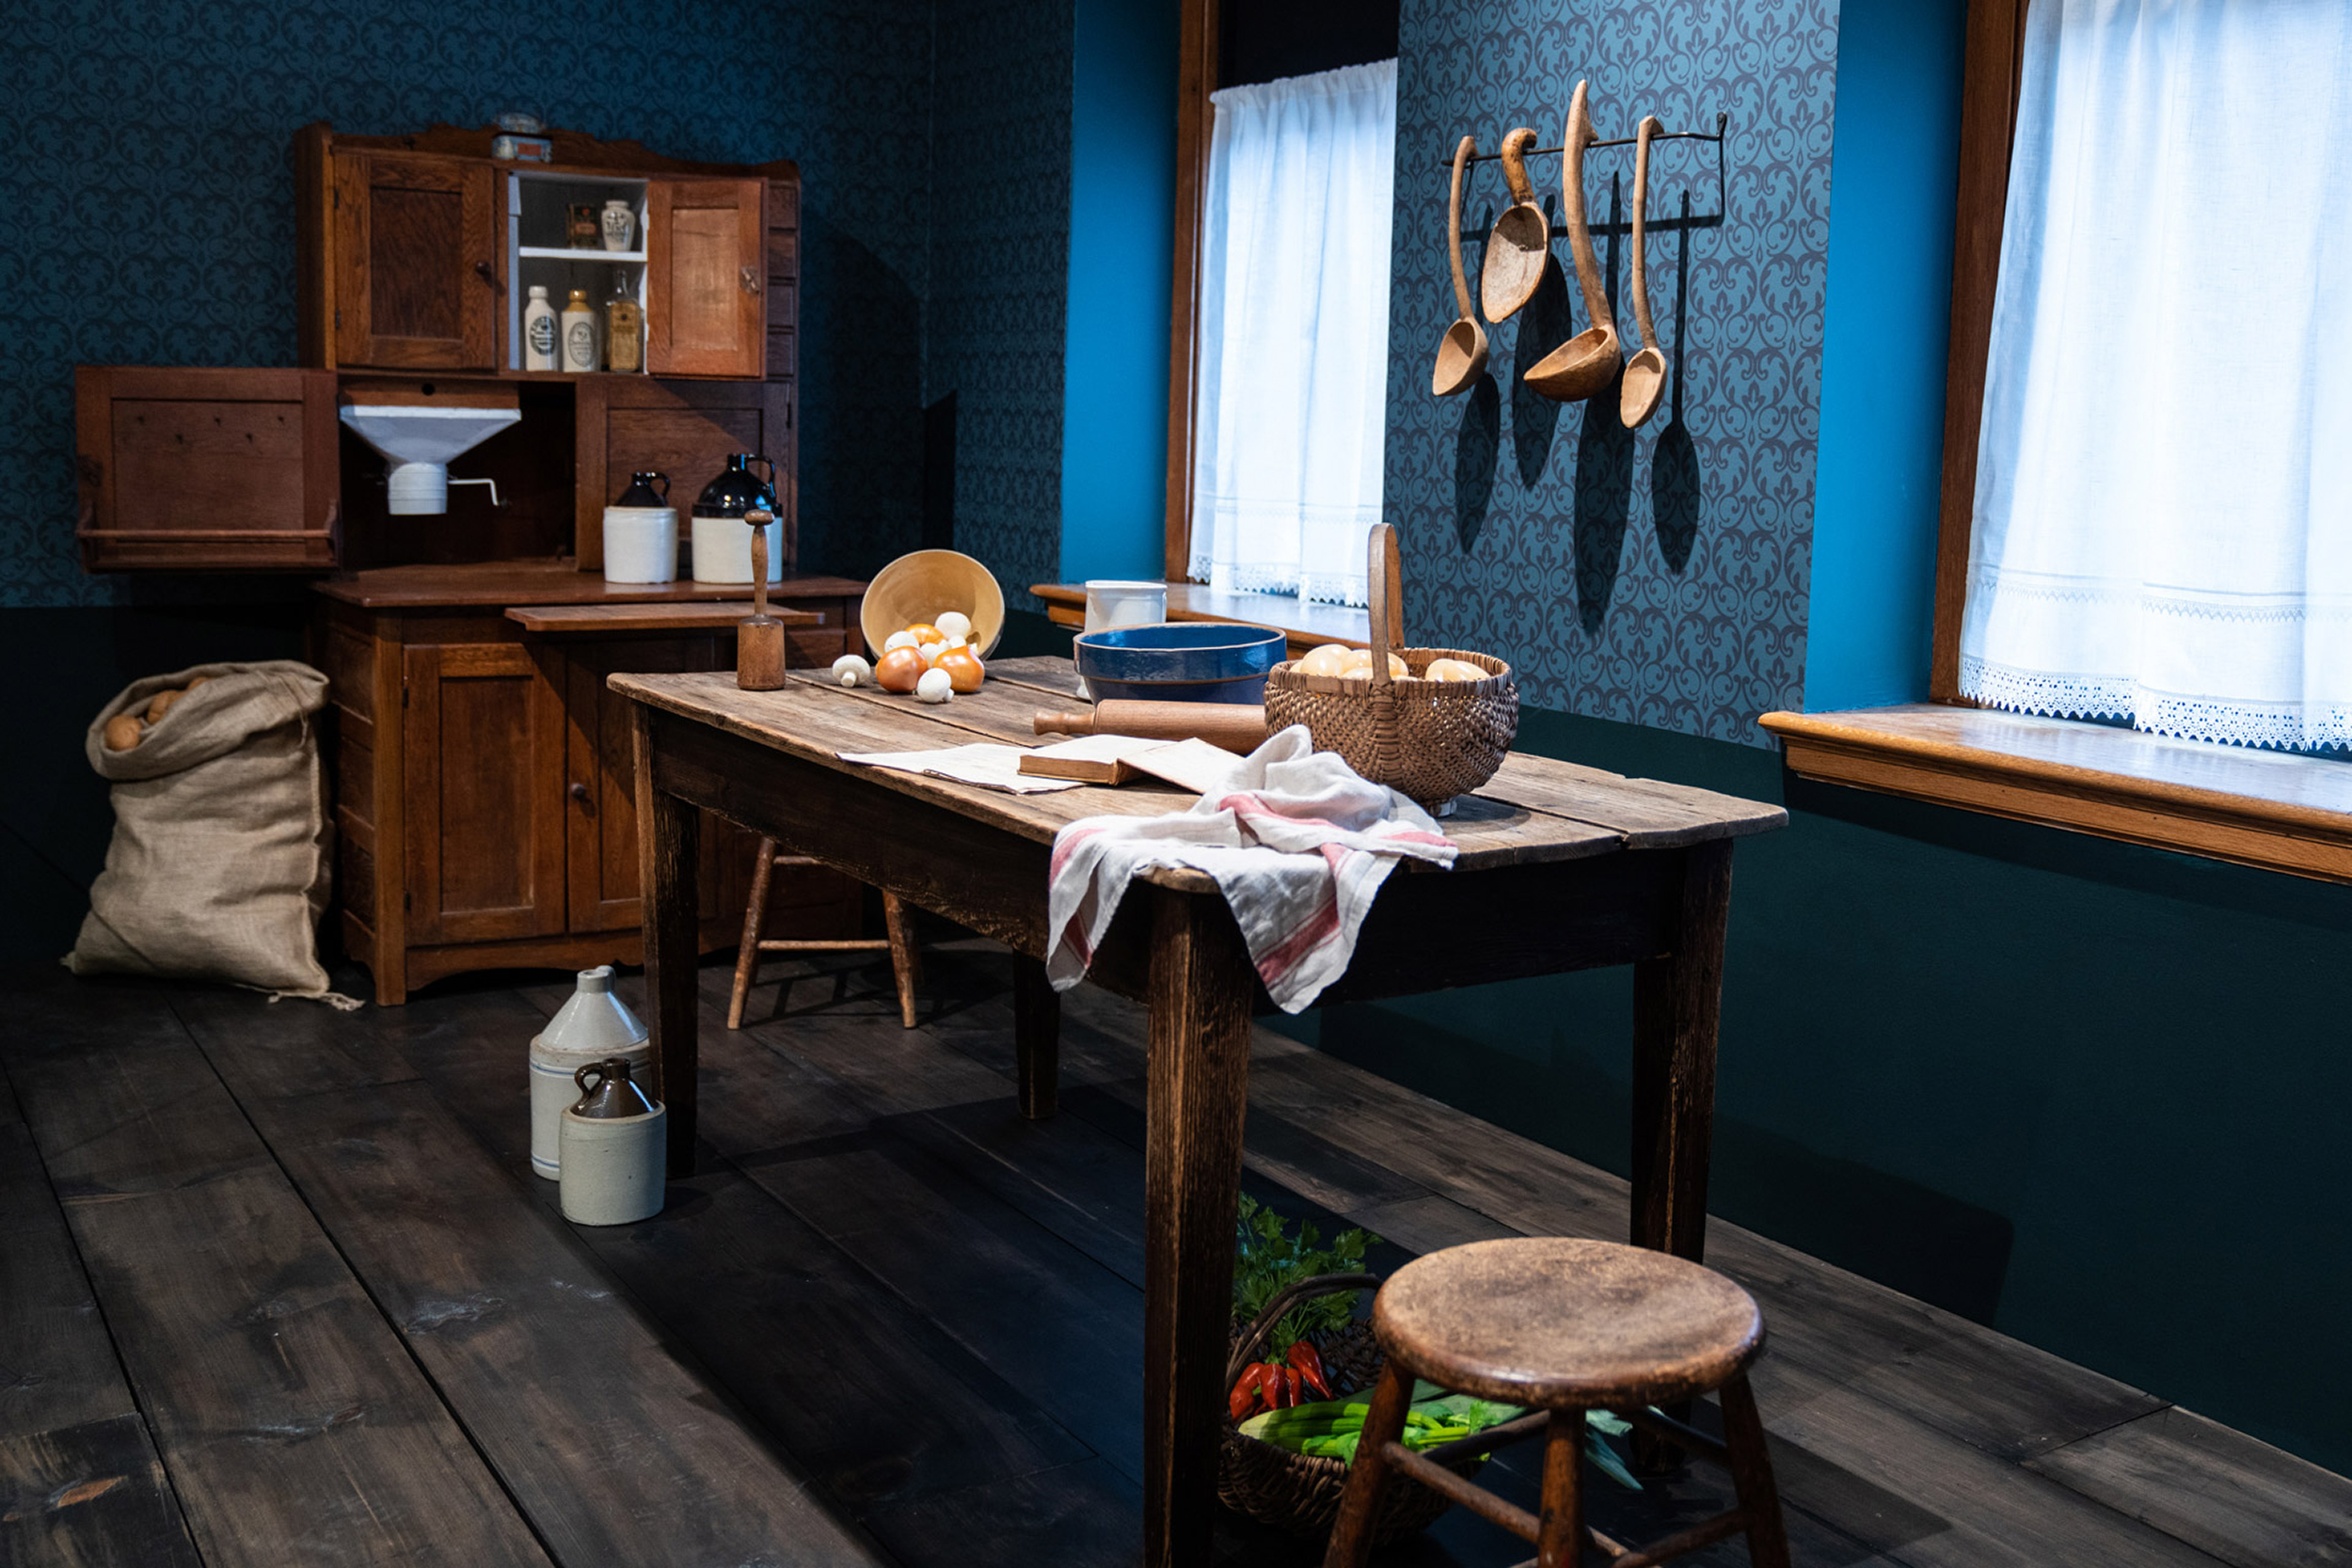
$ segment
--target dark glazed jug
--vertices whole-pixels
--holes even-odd
[[[612,504],[619,507],[659,509],[668,507],[667,498],[670,483],[666,475],[658,471],[640,471],[632,474],[630,484]],[[660,488],[658,493],[654,487],[658,482]]]
[[[696,517],[739,517],[755,508],[775,515],[779,512],[773,489],[774,464],[763,455],[740,453],[728,457],[725,468],[703,489],[691,511]],[[766,482],[750,470],[753,464],[764,465],[767,469]]]
[[[582,1098],[569,1108],[572,1115],[587,1119],[606,1119],[648,1115],[654,1108],[650,1099],[632,1080],[630,1064],[625,1057],[613,1056],[580,1067],[573,1074],[576,1085],[582,1090]]]

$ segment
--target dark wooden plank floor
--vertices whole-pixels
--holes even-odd
[[[209,988],[14,976],[15,1027],[0,1047],[0,1563],[207,1563],[900,1564],[907,1568],[1133,1562],[1140,1535],[1143,1051],[1136,1010],[1089,989],[1065,998],[1062,1115],[1033,1124],[1014,1113],[1009,967],[1001,952],[966,941],[930,947],[924,1028],[901,1031],[879,968],[772,963],[739,1034],[723,1030],[726,969],[704,971],[703,1146],[658,1220],[609,1229],[571,1227],[529,1166],[525,1044],[568,990],[539,975],[449,983],[404,1008],[347,1014]],[[1718,1222],[1709,1256],[1763,1301],[1773,1347],[1756,1378],[1802,1564],[2352,1565],[2352,1483],[2173,1406]],[[1518,1233],[1622,1235],[1625,1183],[1263,1031],[1254,1048],[1247,1188],[1287,1212],[1377,1231],[1376,1267],[1473,1238]],[[1704,1470],[1633,1494],[1595,1487],[1595,1522],[1620,1538],[1658,1533],[1724,1505],[1724,1488]],[[1517,1563],[1525,1548],[1457,1512],[1382,1560],[1432,1567]],[[1311,1564],[1314,1547],[1230,1525],[1219,1560],[1239,1568]],[[1505,1454],[1486,1477],[1525,1505],[1535,1490],[1523,1460]],[[1743,1563],[1728,1544],[1689,1561]]]

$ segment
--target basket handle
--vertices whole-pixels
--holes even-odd
[[[1366,1273],[1343,1273],[1311,1276],[1295,1282],[1274,1296],[1249,1324],[1229,1359],[1221,1389],[1229,1392],[1257,1350],[1290,1308],[1303,1299],[1345,1291],[1379,1288],[1381,1277]]]
[[[1384,691],[1392,684],[1388,665],[1389,654],[1403,646],[1401,568],[1400,547],[1394,527],[1383,521],[1373,524],[1368,538],[1368,568],[1369,626],[1373,656],[1371,676],[1373,691]]]

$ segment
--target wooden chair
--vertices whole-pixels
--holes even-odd
[[[1763,1320],[1752,1297],[1723,1275],[1668,1254],[1589,1240],[1511,1238],[1456,1246],[1418,1259],[1395,1273],[1375,1299],[1374,1329],[1386,1355],[1325,1560],[1325,1568],[1361,1568],[1370,1551],[1380,1491],[1394,1479],[1428,1486],[1536,1545],[1533,1568],[1576,1568],[1586,1542],[1624,1568],[1658,1563],[1743,1531],[1756,1568],[1788,1568],[1785,1528],[1759,1417],[1745,1374],[1763,1345]],[[1609,1409],[1653,1437],[1708,1458],[1730,1470],[1739,1506],[1640,1547],[1626,1548],[1582,1524],[1580,1473],[1588,1409]],[[1452,1390],[1534,1409],[1529,1416],[1445,1446],[1415,1453],[1399,1442],[1415,1377]],[[1546,1438],[1540,1517],[1490,1494],[1444,1464],[1540,1435]],[[1720,1442],[1649,1407],[1677,1404],[1720,1387],[1724,1440]]]
[[[920,964],[909,913],[897,895],[882,894],[887,935],[884,939],[824,940],[763,939],[761,933],[772,870],[777,867],[806,866],[820,863],[807,857],[777,853],[774,840],[763,837],[759,840],[727,1017],[727,1029],[739,1030],[745,1003],[761,954],[861,951],[890,952],[903,1028],[917,1026],[915,990],[920,982]]]

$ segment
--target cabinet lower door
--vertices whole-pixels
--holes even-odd
[[[539,658],[518,642],[415,646],[404,650],[404,746],[407,924],[410,942],[421,944],[507,940],[558,933],[565,929],[563,797],[564,731],[562,696]]]
[[[625,929],[643,923],[634,792],[633,705],[607,689],[607,677],[615,673],[646,673],[706,671],[718,667],[718,640],[707,636],[578,644],[564,649],[565,766],[564,800],[569,927],[576,932]],[[753,839],[732,824],[706,813],[703,823],[698,879],[700,919],[710,922],[731,908],[739,918]]]

